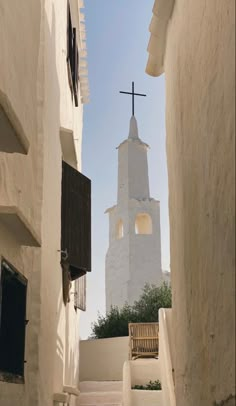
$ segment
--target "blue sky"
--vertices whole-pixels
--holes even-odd
[[[117,187],[117,152],[116,147],[128,136],[129,122],[131,115],[131,97],[119,94],[120,90],[131,91],[131,82],[135,81],[135,90],[139,93],[145,93],[148,97],[137,97],[135,103],[135,115],[138,122],[140,138],[151,146],[148,155],[150,188],[151,196],[160,200],[161,218],[162,269],[169,269],[169,230],[168,207],[168,188],[165,145],[165,112],[164,75],[158,78],[151,78],[144,72],[148,55],[146,50],[149,38],[149,25],[152,15],[153,0],[85,0],[85,10],[87,38],[88,60],[90,92],[90,102],[84,109],[83,147],[82,160],[83,173],[92,179],[92,271],[87,280],[87,311],[81,314],[81,337],[86,339],[90,332],[90,323],[96,320],[98,312],[105,313],[105,256],[108,245],[108,218],[104,211],[116,203]]]

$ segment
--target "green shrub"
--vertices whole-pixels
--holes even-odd
[[[133,323],[158,322],[158,312],[160,308],[171,308],[171,287],[165,282],[159,287],[152,285],[146,284],[141,295],[139,300],[135,302],[133,306],[126,304],[120,309],[117,307],[112,307],[110,311],[104,316],[98,314],[98,320],[92,324],[92,338],[104,338],[128,336],[128,324]]]
[[[132,387],[132,389],[145,390],[161,390],[161,382],[158,380],[154,381],[149,381],[149,383],[145,385],[136,385]]]

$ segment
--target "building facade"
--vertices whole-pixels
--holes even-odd
[[[118,146],[118,181],[117,204],[106,211],[109,215],[109,246],[106,257],[106,310],[109,311],[112,305],[121,307],[126,303],[133,304],[135,300],[138,300],[146,283],[160,285],[164,278],[161,268],[161,246],[160,223],[160,202],[150,197],[149,184],[147,155],[148,145],[139,138],[136,118],[132,116],[130,122],[129,137]]]
[[[71,389],[76,395],[78,384],[79,317],[80,310],[85,308],[85,284],[86,272],[91,270],[91,237],[90,180],[81,174],[81,153],[83,118],[83,104],[88,101],[88,82],[87,78],[84,16],[81,10],[83,1],[69,0],[57,1],[53,0],[31,1],[0,1],[0,205],[0,406],[50,406],[59,404],[56,399],[67,399]],[[76,405],[76,396],[71,395],[70,405]]]
[[[201,0],[155,0],[153,10],[153,16],[150,26],[151,35],[148,47],[149,55],[147,71],[153,77],[165,72],[166,92],[166,117],[169,190],[171,272],[171,280],[173,295],[173,323],[172,328],[174,377],[175,381],[176,404],[183,406],[235,405],[235,192],[235,2],[231,0],[211,0],[207,1]]]

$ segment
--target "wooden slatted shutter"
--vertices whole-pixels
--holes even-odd
[[[74,305],[75,309],[79,309],[85,311],[86,309],[86,275],[83,276],[75,281],[75,287],[74,285],[75,290],[74,297]]]
[[[72,22],[70,8],[69,3],[68,1],[67,10],[67,62],[69,82],[72,94],[73,94],[76,108],[78,105],[78,88],[79,76],[78,72],[79,68],[79,54],[77,42],[76,28],[72,27]]]
[[[73,28],[73,68],[72,73],[73,85],[74,95],[75,105],[77,108],[78,104],[78,51],[76,35],[76,28]]]
[[[74,280],[91,271],[91,181],[78,171],[63,161],[62,166],[62,196],[61,219],[61,239],[62,263],[66,262],[69,266],[70,278]]]
[[[71,90],[72,92],[73,90],[73,81],[72,77],[73,67],[73,33],[71,16],[69,4],[69,2],[68,1],[67,12],[67,63],[68,71],[69,83]]]

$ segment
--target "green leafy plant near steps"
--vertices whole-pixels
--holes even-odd
[[[171,308],[171,287],[165,282],[160,286],[146,284],[139,299],[132,306],[125,304],[122,308],[112,307],[111,309],[105,316],[99,315],[97,321],[92,324],[92,329],[93,335],[89,338],[98,338],[96,339],[104,338],[128,336],[129,335],[128,328],[128,323],[143,323],[158,322],[158,312],[160,308]]]
[[[161,382],[158,380],[154,381],[149,381],[149,383],[145,385],[136,385],[132,387],[132,389],[145,390],[161,390]]]

